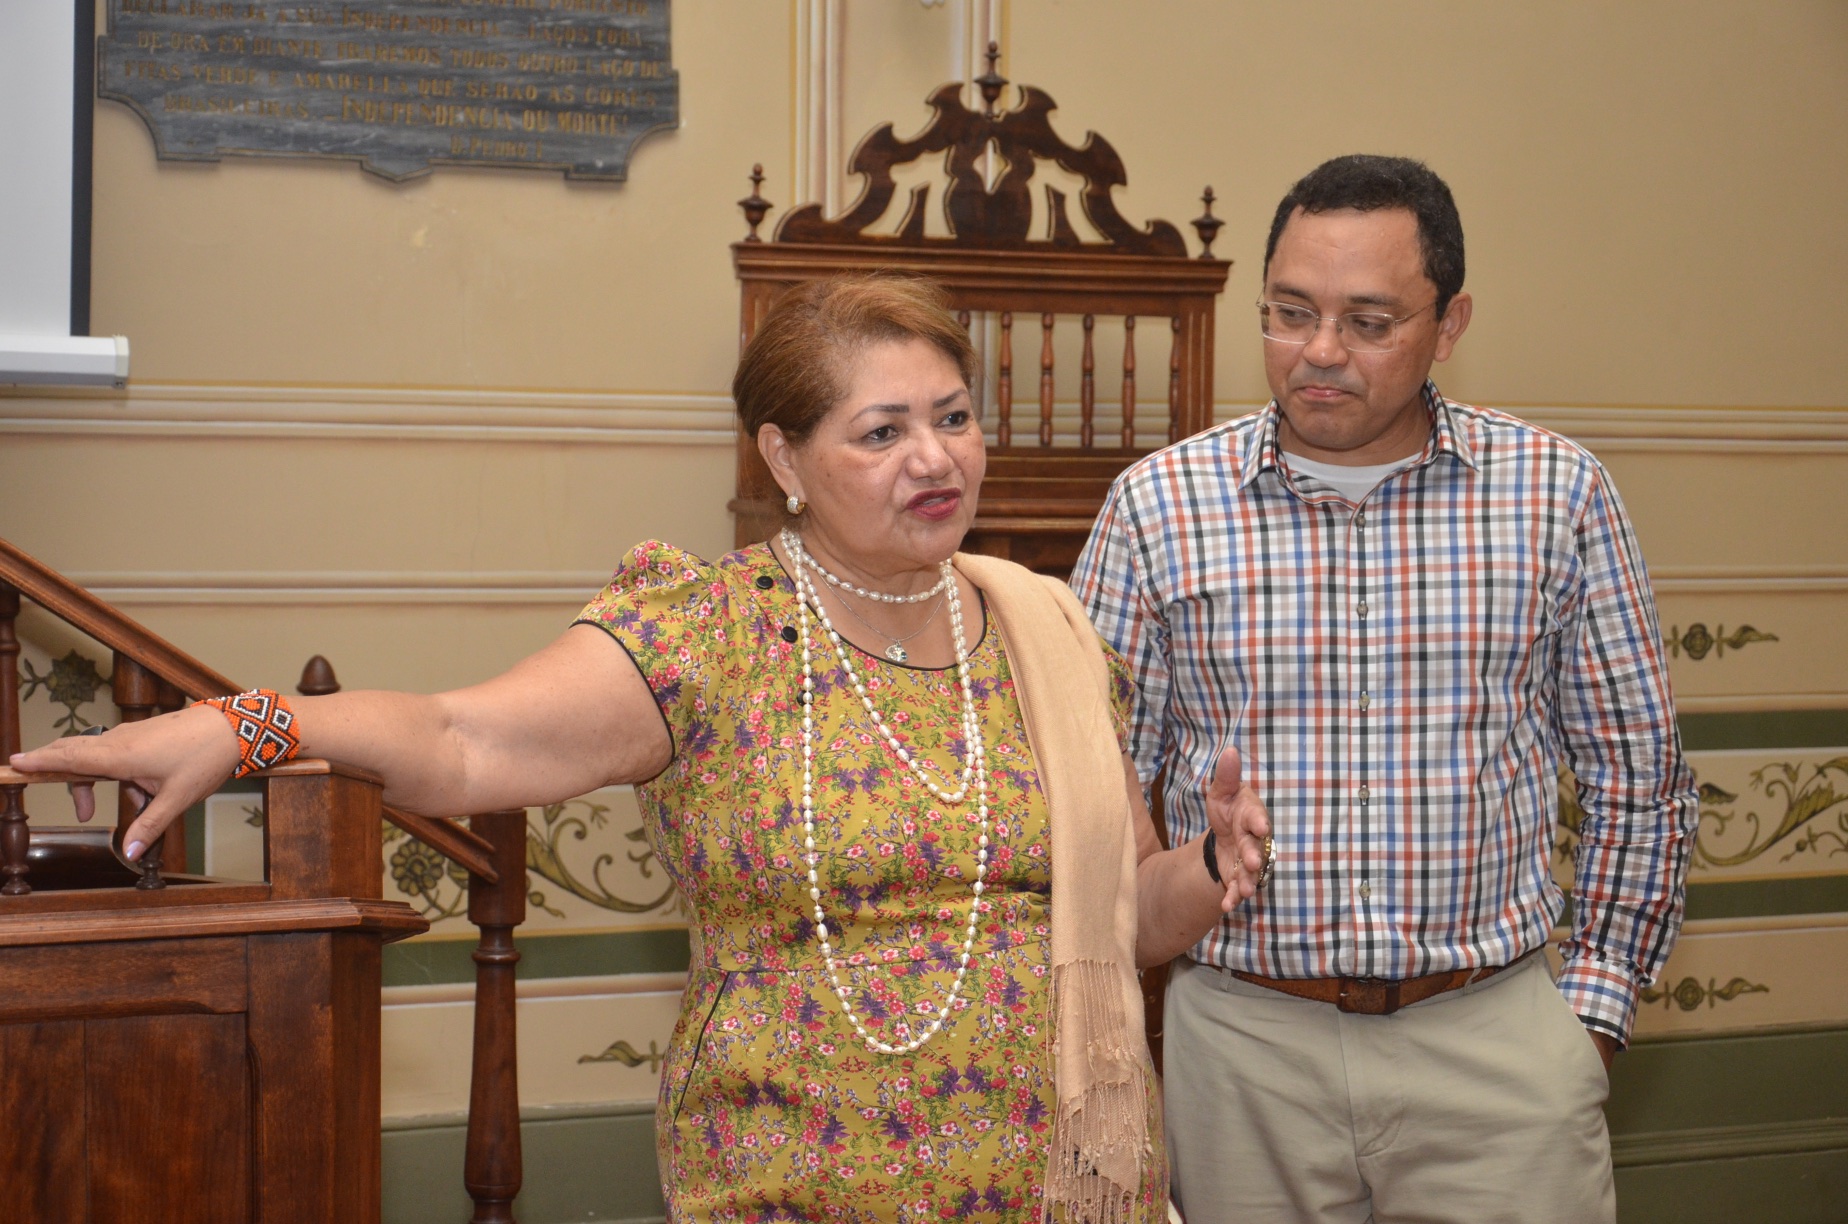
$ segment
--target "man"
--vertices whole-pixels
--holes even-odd
[[[1471,320],[1460,223],[1449,188],[1420,162],[1352,155],[1319,166],[1285,195],[1270,229],[1260,310],[1270,405],[1144,459],[1116,482],[1072,580],[1104,637],[1128,659],[1140,684],[1131,748],[1145,782],[1165,769],[1166,815],[1174,845],[1204,834],[1212,763],[1230,746],[1271,813],[1276,855],[1269,883],[1175,964],[1165,1016],[1167,1123],[1176,1199],[1192,1224],[1328,1221],[1612,1221],[1615,1209],[1604,1116],[1610,1058],[1628,1039],[1640,990],[1662,967],[1678,929],[1697,803],[1676,731],[1658,624],[1641,558],[1608,473],[1581,447],[1509,416],[1444,400],[1427,375],[1453,352]],[[1574,770],[1583,811],[1569,933],[1557,986],[1540,951],[1567,904],[1551,877],[1560,762]]]

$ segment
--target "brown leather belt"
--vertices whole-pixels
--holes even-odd
[[[1451,971],[1398,980],[1347,977],[1302,979],[1274,979],[1234,970],[1226,970],[1235,978],[1276,991],[1312,1001],[1332,1004],[1344,1012],[1367,1015],[1390,1015],[1405,1006],[1488,979],[1526,961],[1532,951],[1508,965]]]

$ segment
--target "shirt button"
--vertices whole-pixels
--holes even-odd
[[[793,626],[784,626],[781,631],[782,638],[787,642],[793,643],[797,641],[799,636],[797,629]]]
[[[1370,707],[1370,694],[1364,691],[1359,695],[1358,702],[1358,706],[1360,710],[1365,711]]]
[[[1357,795],[1360,802],[1364,804],[1368,802],[1370,798],[1370,789],[1366,784],[1362,784],[1358,789]]]
[[[1367,516],[1365,512],[1361,511],[1356,514],[1355,523],[1357,529],[1364,529],[1367,521]]]
[[[772,589],[775,584],[775,580],[770,575],[761,575],[756,578],[755,583],[758,588],[764,590]]]
[[[1370,899],[1371,893],[1370,883],[1363,879],[1358,886],[1358,893],[1362,900]]]
[[[1363,600],[1358,603],[1356,611],[1359,618],[1364,619],[1367,617],[1369,609],[1367,602]]]

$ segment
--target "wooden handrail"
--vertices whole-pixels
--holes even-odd
[[[0,539],[0,581],[109,649],[128,657],[193,701],[240,692],[244,687],[195,659],[4,539]],[[413,814],[385,806],[382,814],[399,828],[490,883],[500,879],[490,842],[451,821]]]
[[[234,682],[190,656],[8,542],[0,538],[0,579],[10,584],[35,603],[112,650],[124,653],[195,701],[242,691]]]

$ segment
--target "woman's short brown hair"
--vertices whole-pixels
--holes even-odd
[[[949,311],[946,291],[922,278],[890,274],[858,274],[832,277],[796,285],[776,300],[740,359],[731,390],[745,434],[754,440],[764,424],[775,424],[794,445],[803,443],[826,414],[846,396],[849,365],[860,350],[879,341],[923,339],[955,362],[967,387],[975,387],[979,371],[977,358],[966,330]]]

